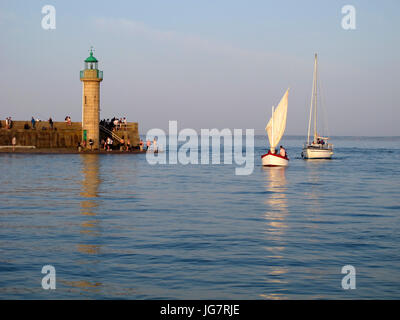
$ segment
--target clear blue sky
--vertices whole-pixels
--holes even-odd
[[[29,119],[32,115],[46,120],[49,116],[62,121],[67,113],[77,122],[81,116],[81,86],[79,75],[90,46],[94,45],[100,68],[104,73],[104,80],[101,85],[101,101],[102,117],[127,116],[130,121],[138,121],[142,135],[154,127],[167,128],[169,120],[178,120],[180,128],[252,128],[262,134],[270,114],[271,106],[278,103],[286,88],[290,88],[287,134],[306,134],[312,79],[313,58],[316,51],[319,55],[320,75],[328,117],[329,128],[332,135],[400,135],[399,84],[400,60],[399,56],[400,6],[399,1],[198,1],[14,1],[2,0],[0,4],[0,118],[11,116],[15,119]],[[341,7],[347,4],[355,5],[357,29],[349,31],[341,29]],[[41,8],[48,3],[56,7],[56,30],[45,31],[41,27]]]

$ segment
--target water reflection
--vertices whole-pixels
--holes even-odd
[[[331,160],[318,159],[314,159],[311,161],[307,161],[306,166],[308,170],[307,175],[307,179],[308,187],[305,192],[305,197],[310,200],[308,201],[309,207],[308,212],[313,214],[317,214],[321,212],[322,208],[321,207],[321,183],[320,179],[321,173],[325,167],[324,165]],[[316,218],[308,215],[307,219],[314,220]]]
[[[285,297],[284,293],[278,291],[286,291],[283,289],[287,283],[285,276],[288,272],[288,268],[282,264],[283,254],[285,247],[285,242],[284,235],[288,227],[286,220],[288,213],[287,195],[286,194],[287,190],[286,167],[263,167],[265,182],[265,189],[267,192],[267,196],[264,202],[267,209],[265,213],[267,242],[268,246],[266,245],[268,265],[266,281],[274,292],[260,294],[260,297],[267,299],[281,299]]]
[[[84,218],[80,225],[81,241],[77,246],[77,251],[85,257],[80,263],[82,267],[86,269],[86,273],[93,275],[98,274],[97,269],[99,265],[98,255],[100,254],[101,246],[99,243],[101,239],[101,221],[98,216],[100,201],[98,193],[101,182],[99,175],[99,155],[95,154],[81,155],[83,181],[81,183],[81,190],[80,195],[82,199],[80,203],[81,205],[81,214]],[[88,279],[67,282],[70,286],[82,289],[83,291],[98,292],[103,284],[99,281]]]
[[[82,174],[84,178],[81,184],[81,190],[80,194],[83,199],[81,202],[81,214],[93,218],[82,222],[81,227],[81,232],[86,234],[99,232],[99,221],[96,217],[96,213],[99,205],[98,196],[98,191],[101,181],[99,177],[99,155],[95,154],[89,154],[87,155],[81,155],[82,167]]]
[[[276,235],[280,235],[284,232],[284,228],[287,228],[287,224],[285,223],[285,219],[288,213],[286,193],[287,190],[286,169],[285,167],[267,167],[263,168],[265,176],[265,182],[266,180],[265,188],[268,192],[268,196],[265,201],[265,203],[267,206],[267,211],[265,217],[268,222],[267,225],[269,226],[268,231],[272,231]]]

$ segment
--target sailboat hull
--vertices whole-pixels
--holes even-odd
[[[303,147],[302,155],[301,153],[303,159],[331,159],[333,154],[333,149],[331,148],[319,148],[309,147],[305,147],[304,149]]]
[[[262,160],[262,165],[265,166],[273,167],[278,166],[288,166],[289,162],[289,159],[278,154],[273,154],[269,152],[268,153],[261,156]]]

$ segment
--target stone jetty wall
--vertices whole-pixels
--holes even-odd
[[[81,122],[74,122],[70,125],[64,122],[53,122],[53,129],[50,128],[50,124],[46,121],[36,122],[35,129],[32,129],[31,122],[29,121],[13,121],[12,129],[7,129],[3,119],[0,123],[0,146],[12,145],[12,138],[16,136],[17,145],[22,146],[34,146],[37,148],[76,148],[78,144],[82,139],[82,127]],[[133,146],[137,146],[139,143],[139,138],[138,123],[128,123],[127,130],[116,131],[116,134],[122,137],[129,138]]]

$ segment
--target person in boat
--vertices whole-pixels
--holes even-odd
[[[284,147],[282,146],[280,146],[280,154],[279,152],[280,156],[285,157],[286,157],[286,151]]]
[[[320,138],[317,138],[317,144],[323,146],[325,143],[324,139]]]

